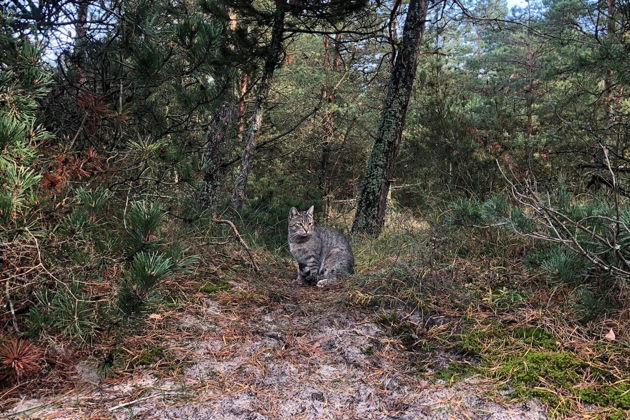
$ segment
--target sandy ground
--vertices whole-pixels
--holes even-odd
[[[100,380],[90,360],[76,364],[76,389],[61,396],[23,400],[3,415],[15,418],[62,419],[313,419],[545,419],[545,411],[535,401],[507,406],[489,387],[480,382],[468,381],[452,385],[428,382],[415,374],[409,353],[405,352],[400,343],[374,322],[375,314],[364,309],[346,306],[342,290],[295,286],[286,275],[258,278],[254,283],[234,284],[230,290],[214,294],[196,293],[186,308],[152,315],[145,326],[153,336],[159,333],[159,340],[170,360],[181,361],[179,370],[171,375],[152,368],[140,367],[114,380]]]

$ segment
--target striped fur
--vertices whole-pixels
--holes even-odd
[[[341,232],[333,228],[315,226],[313,216],[313,205],[306,212],[300,212],[292,207],[289,213],[288,241],[290,252],[298,263],[297,282],[309,284],[316,284],[321,287],[337,283],[342,277],[353,273],[354,259],[350,245]]]

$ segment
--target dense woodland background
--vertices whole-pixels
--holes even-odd
[[[358,261],[358,274],[348,282],[348,296],[369,305],[406,304],[428,311],[467,314],[472,325],[486,325],[473,314],[480,310],[501,326],[514,311],[530,310],[518,335],[542,354],[542,365],[576,373],[569,380],[545,371],[519,377],[516,359],[493,353],[500,328],[459,335],[464,351],[501,364],[487,375],[523,383],[522,396],[538,396],[559,413],[578,410],[582,402],[606,408],[601,416],[623,418],[629,408],[630,253],[630,5],[627,0],[535,0],[510,8],[505,1],[267,0],[9,0],[0,7],[0,160],[0,383],[12,392],[53,365],[41,359],[52,342],[64,342],[111,365],[115,356],[103,346],[140,327],[147,308],[169,300],[163,279],[195,275],[198,265],[212,265],[212,253],[239,246],[228,242],[233,232],[216,219],[231,219],[261,265],[272,258],[287,258],[286,217],[291,205],[303,209],[315,203],[318,222],[338,227],[351,235]],[[547,377],[553,392],[536,391],[536,376]]]

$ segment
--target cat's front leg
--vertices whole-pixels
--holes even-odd
[[[340,282],[337,277],[334,269],[324,269],[319,272],[317,284],[317,287],[325,287],[334,285]]]
[[[317,277],[313,273],[312,269],[307,264],[303,263],[298,263],[297,277],[295,281],[300,284],[307,285],[316,283]]]
[[[306,259],[305,264],[299,266],[302,267],[302,274],[306,283],[310,285],[316,284],[319,279],[319,275],[318,271],[320,266],[318,258],[315,256],[311,256]]]
[[[297,272],[297,276],[294,282],[299,284],[303,284],[305,283],[304,278],[300,269],[298,268]]]
[[[306,284],[306,279],[308,275],[308,272],[304,270],[306,270],[306,265],[301,263],[298,263],[297,273],[297,277],[295,280],[295,282],[302,285]]]

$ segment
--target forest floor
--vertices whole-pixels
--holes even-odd
[[[348,304],[347,292],[340,288],[322,289],[295,285],[292,281],[293,271],[286,259],[264,267],[256,276],[242,265],[229,275],[216,269],[195,274],[196,279],[176,283],[179,297],[170,304],[153,307],[141,329],[118,345],[115,358],[124,360],[114,375],[104,379],[94,358],[72,363],[71,384],[62,393],[22,396],[4,416],[12,418],[67,419],[447,419],[546,419],[545,410],[535,401],[510,406],[487,382],[471,379],[451,385],[442,381],[430,381],[418,375],[409,352],[377,322],[374,311]]]

